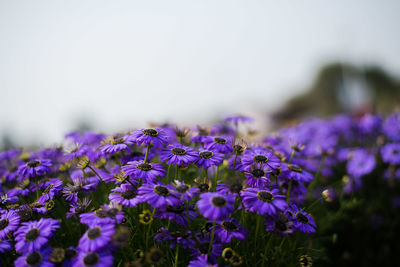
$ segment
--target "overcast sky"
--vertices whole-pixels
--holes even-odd
[[[115,131],[144,126],[146,122],[167,120],[193,124],[209,120],[215,116],[233,112],[255,113],[276,108],[291,96],[303,90],[309,85],[321,64],[336,60],[360,64],[378,64],[395,75],[400,75],[400,1],[348,0],[232,1],[206,0],[198,1],[114,1],[62,1],[0,0],[0,134],[7,130],[21,145],[34,141],[46,144],[57,141],[81,119],[92,120],[96,128],[103,131]]]

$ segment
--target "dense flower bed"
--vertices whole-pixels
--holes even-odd
[[[221,123],[208,128],[198,126],[192,129],[180,129],[170,125],[141,129],[111,136],[89,132],[68,134],[63,146],[27,152],[19,148],[0,153],[1,196],[0,211],[0,258],[3,265],[30,266],[147,266],[153,265],[172,266],[311,266],[312,262],[327,264],[352,262],[359,256],[357,250],[334,248],[347,237],[343,233],[354,231],[352,222],[347,225],[337,224],[349,213],[361,207],[366,207],[359,218],[368,218],[367,229],[376,229],[384,225],[394,231],[399,225],[398,217],[392,217],[400,205],[400,198],[397,181],[400,177],[400,115],[395,113],[386,118],[369,114],[359,118],[341,115],[325,120],[315,119],[281,129],[276,133],[260,138],[254,135],[254,131],[244,132],[251,119],[243,116],[229,116]],[[377,205],[362,201],[365,195]],[[385,224],[389,217],[393,220],[389,226]]]

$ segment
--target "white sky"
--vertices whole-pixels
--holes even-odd
[[[291,96],[309,86],[318,68],[323,64],[332,60],[340,60],[360,64],[377,63],[395,75],[400,75],[400,1],[299,0],[267,1],[202,0],[162,1],[44,1],[0,0],[0,133],[8,131],[18,143],[24,144],[34,141],[46,144],[61,140],[63,134],[73,128],[79,118],[92,120],[98,130],[115,131],[144,126],[147,121],[169,120],[193,125],[227,113],[267,111],[277,107]]]

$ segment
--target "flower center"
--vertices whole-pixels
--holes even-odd
[[[228,141],[223,138],[219,137],[215,137],[214,139],[214,143],[215,142],[219,144],[226,144],[227,142]]]
[[[119,212],[120,211],[116,208],[112,208],[110,209],[106,212],[107,214],[107,216],[111,217],[115,217]]]
[[[141,163],[137,165],[136,168],[144,171],[149,171],[154,168],[153,167],[151,164],[145,163]]]
[[[170,194],[168,188],[167,188],[164,186],[155,186],[154,188],[154,192],[157,193],[157,194],[165,197],[169,195]]]
[[[199,187],[201,193],[208,192],[209,188],[209,185],[207,184],[200,184]]]
[[[176,208],[173,207],[169,205],[167,205],[166,210],[169,212],[171,212],[179,214],[183,213],[185,210],[183,206],[179,206]]]
[[[67,248],[66,250],[65,248],[65,258],[67,259],[71,259],[77,256],[77,251],[75,249],[71,248]]]
[[[251,172],[252,175],[256,178],[260,178],[264,176],[265,174],[265,172],[261,169],[253,169]]]
[[[199,153],[199,156],[205,159],[209,159],[213,157],[214,153],[213,155],[213,152],[209,151],[203,151]]]
[[[31,241],[37,240],[36,239],[40,234],[40,232],[38,228],[34,228],[30,230],[26,233],[25,238],[25,240],[30,242]]]
[[[241,184],[237,183],[233,184],[230,186],[230,192],[233,193],[239,193],[242,189],[243,188]]]
[[[188,152],[186,150],[182,148],[176,148],[178,147],[171,149],[171,152],[175,155],[184,155]]]
[[[255,162],[260,163],[264,163],[268,162],[269,159],[265,156],[263,155],[255,155],[257,156],[253,156],[255,157],[253,158]]]
[[[225,230],[230,231],[237,231],[238,229],[237,225],[235,223],[228,221],[223,221],[222,224],[222,226]]]
[[[121,197],[125,199],[131,199],[135,197],[136,196],[136,192],[132,190],[126,190],[128,191],[124,191],[120,193]]]
[[[107,212],[101,209],[99,209],[95,211],[94,214],[98,217],[103,218],[107,217]]]
[[[85,265],[86,266],[91,266],[96,265],[99,261],[99,255],[97,253],[93,252],[90,252],[84,257],[83,262]]]
[[[0,221],[0,230],[2,230],[6,228],[9,224],[9,220],[8,219],[4,219]]]
[[[299,167],[294,165],[289,165],[288,168],[289,169],[293,171],[301,173],[302,172],[302,168]]]
[[[92,240],[95,239],[100,236],[101,232],[101,228],[100,227],[97,227],[89,229],[88,233],[87,234],[88,238]]]
[[[125,138],[116,138],[112,140],[111,144],[114,145],[120,144],[124,142],[125,140]]]
[[[180,185],[176,187],[176,191],[182,194],[186,192],[189,188],[187,185]]]
[[[31,252],[26,258],[26,264],[30,266],[36,266],[40,264],[42,260],[42,257],[40,253],[35,251],[33,252]]]
[[[303,214],[299,212],[296,214],[296,218],[299,219],[297,220],[304,224],[308,224],[309,222],[309,221],[308,217]]]
[[[262,190],[257,193],[257,195],[258,199],[264,202],[272,202],[272,201],[274,198],[273,194],[267,191]]]
[[[64,260],[65,256],[65,252],[63,248],[53,248],[53,249],[50,256],[50,261],[54,263],[60,263]]]
[[[41,162],[36,160],[32,160],[34,161],[30,161],[27,163],[26,164],[28,167],[33,168],[37,167],[41,165]]]
[[[287,230],[287,226],[286,223],[285,223],[282,221],[279,220],[275,222],[275,228],[282,232],[286,231]]]
[[[152,136],[154,137],[158,135],[158,131],[154,129],[145,129],[141,131],[146,135]]]
[[[203,242],[205,243],[200,243],[202,244],[198,245],[198,248],[202,255],[203,254],[208,254],[209,242]]]
[[[152,254],[151,252],[150,258],[152,263],[156,263],[160,262],[163,256],[162,252],[158,250],[155,250],[155,252],[154,250]]]
[[[217,207],[224,207],[227,203],[226,199],[224,197],[220,196],[215,196],[217,197],[213,197],[212,200],[212,204]]]

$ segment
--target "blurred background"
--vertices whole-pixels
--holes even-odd
[[[14,1],[0,0],[0,148],[4,149],[12,146],[49,145],[60,141],[68,131],[89,129],[109,133],[145,126],[149,122],[171,122],[188,125],[212,122],[227,114],[239,113],[256,117],[256,128],[267,129],[301,118],[312,116],[327,116],[340,112],[359,114],[373,111],[384,113],[392,111],[400,102],[400,30],[400,2],[395,0],[375,1],[360,0],[254,1],[89,1]]]

